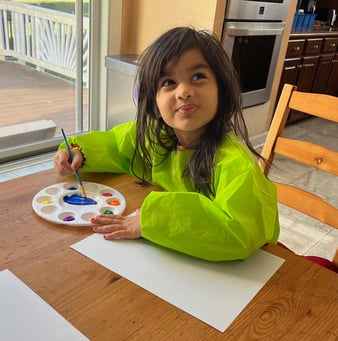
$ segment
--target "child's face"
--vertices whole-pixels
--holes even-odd
[[[216,79],[212,71],[201,53],[198,49],[192,49],[184,53],[178,60],[176,64],[169,62],[162,77],[159,82],[156,98],[156,102],[161,115],[166,124],[173,128],[177,136],[180,143],[191,147],[197,144],[201,135],[204,131],[207,124],[213,119],[216,114],[218,103],[218,88]]]

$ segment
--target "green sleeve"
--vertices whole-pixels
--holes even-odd
[[[130,173],[131,161],[135,146],[135,122],[129,122],[124,124],[119,125],[108,131],[94,131],[81,135],[68,137],[68,142],[79,145],[86,159],[82,170],[86,172],[101,172],[124,173]],[[65,149],[65,145],[66,144],[62,143],[58,150]]]
[[[254,251],[269,241],[275,242],[278,238],[279,230],[278,216],[276,202],[276,190],[274,185],[264,177],[259,168],[255,166],[251,167],[241,166],[240,161],[231,168],[227,165],[225,170],[221,165],[216,170],[216,197],[212,201],[202,194],[191,192],[152,192],[145,200],[141,208],[141,214],[142,236],[162,246],[200,258],[215,261],[245,259]]]

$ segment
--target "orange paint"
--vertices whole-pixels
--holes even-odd
[[[112,206],[119,206],[120,205],[120,201],[118,199],[115,199],[108,201],[108,204]]]

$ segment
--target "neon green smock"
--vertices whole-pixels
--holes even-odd
[[[234,133],[229,133],[217,153],[214,174],[215,199],[211,200],[204,195],[195,192],[192,181],[181,177],[182,173],[193,150],[173,151],[163,163],[157,162],[162,159],[153,152],[154,165],[151,171],[151,184],[163,188],[163,191],[153,191],[145,199],[140,209],[142,237],[162,246],[199,258],[216,261],[244,259],[267,242],[276,242],[279,235],[279,226],[275,185],[263,175],[254,156]],[[69,137],[69,142],[80,145],[86,158],[83,171],[94,172],[131,173],[131,160],[135,146],[136,122],[128,122],[115,127],[107,132],[95,131],[79,136]],[[135,165],[134,170],[141,172],[141,165]],[[59,149],[63,149],[65,145],[61,145]]]

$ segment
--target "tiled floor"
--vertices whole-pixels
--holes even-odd
[[[331,260],[338,245],[338,230],[322,223],[282,205],[279,205],[281,230],[280,241],[299,254],[321,256]],[[306,186],[314,191],[330,200],[335,206],[338,206],[338,181],[334,176],[324,175],[323,172],[312,170],[306,166],[298,165],[295,167],[291,166],[290,162],[280,158],[276,158],[270,173],[270,178],[274,180],[300,184]],[[287,127],[285,131],[286,135],[305,139],[308,137],[321,141],[325,141],[325,144],[333,149],[337,149],[338,145],[338,124],[332,123],[328,123],[320,119],[308,119]],[[13,179],[17,177],[47,169],[53,168],[52,154],[47,154],[37,158],[28,159],[23,162],[18,162],[0,166],[0,182]]]

